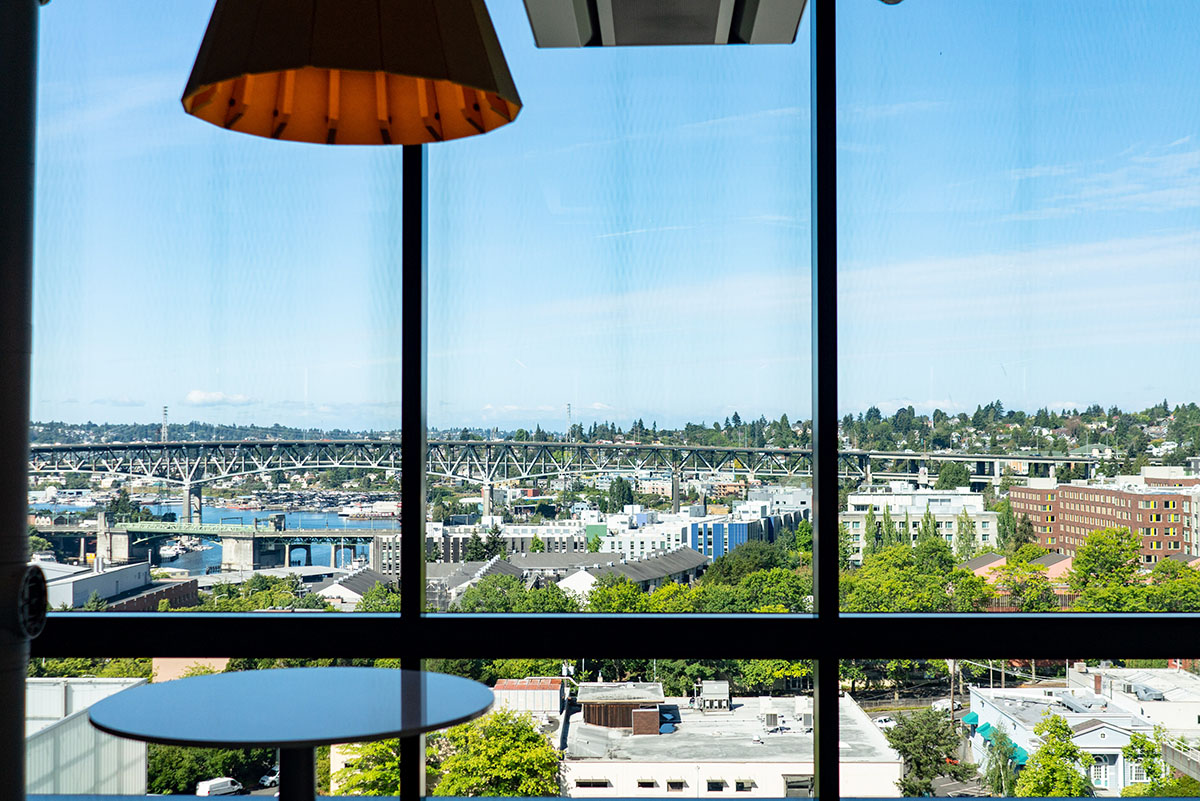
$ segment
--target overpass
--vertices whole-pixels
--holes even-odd
[[[221,571],[225,572],[287,566],[296,552],[304,553],[305,564],[312,565],[312,544],[325,544],[331,546],[330,567],[336,566],[338,554],[348,549],[353,557],[355,545],[369,545],[369,566],[376,570],[393,569],[398,565],[399,531],[375,529],[310,529],[288,530],[282,526],[282,519],[261,525],[172,522],[144,522],[119,524],[109,527],[101,514],[99,528],[94,530],[97,540],[97,552],[110,562],[155,561],[157,546],[167,540],[189,535],[219,542],[222,547]]]
[[[749,479],[811,477],[811,448],[740,447],[615,443],[429,440],[425,467],[428,475],[477,483],[487,488],[498,483],[649,470],[671,475],[675,509],[679,501],[679,481],[722,474],[741,475]],[[186,522],[193,519],[203,485],[243,476],[276,472],[319,471],[337,468],[400,471],[401,451],[399,439],[354,439],[346,440],[272,440],[34,445],[29,449],[30,476],[87,473],[156,480],[184,488]],[[839,451],[839,472],[844,479],[862,480],[930,477],[930,466],[954,461],[967,464],[973,484],[998,483],[1006,467],[1019,475],[1050,474],[1059,465],[1078,465],[1090,477],[1099,461],[1096,457],[1029,454],[918,453],[846,449]]]

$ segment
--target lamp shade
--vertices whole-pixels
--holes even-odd
[[[514,120],[522,105],[483,0],[217,0],[182,100],[186,112],[227,129],[277,139],[334,144],[422,144],[484,133]]]

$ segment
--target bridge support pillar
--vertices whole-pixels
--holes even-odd
[[[202,485],[198,485],[192,486],[189,482],[184,484],[184,495],[183,522],[191,523],[194,522],[202,522]]]
[[[291,565],[291,544],[284,543],[284,566],[287,567]]]
[[[672,512],[678,514],[680,510],[680,480],[678,471],[672,471],[671,482],[672,504]]]
[[[330,568],[337,568],[337,556],[339,551],[339,547],[337,543],[331,543]]]
[[[488,516],[492,514],[492,484],[485,482],[482,486],[482,493],[481,516]]]

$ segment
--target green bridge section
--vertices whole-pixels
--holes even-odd
[[[214,535],[218,537],[223,533],[237,532],[238,533],[273,530],[272,526],[258,526],[250,524],[197,523],[179,522],[149,522],[118,523],[117,527],[129,532],[178,535],[192,535],[201,536]]]

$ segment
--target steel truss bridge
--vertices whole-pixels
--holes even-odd
[[[791,478],[811,476],[811,448],[789,448],[497,441],[429,440],[425,467],[430,476],[463,480],[486,485],[529,480],[650,470],[678,480],[726,475],[754,478]],[[289,441],[226,441],[60,445],[34,445],[30,447],[29,472],[30,476],[87,473],[156,480],[190,489],[236,477],[276,472],[319,471],[340,468],[398,471],[402,468],[400,440],[293,440]],[[936,463],[965,462],[974,483],[998,482],[1005,468],[1022,475],[1048,475],[1052,468],[1073,465],[1090,477],[1099,461],[1096,457],[984,454],[885,452],[850,449],[839,451],[839,473],[846,479],[916,478]]]

